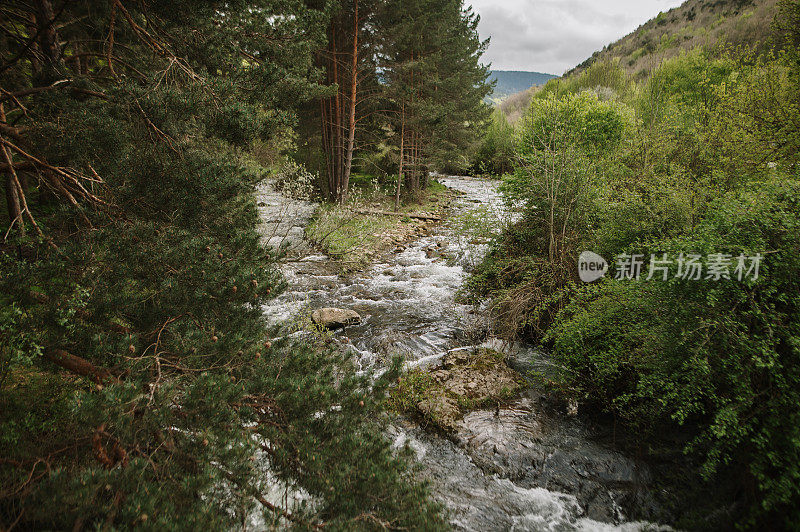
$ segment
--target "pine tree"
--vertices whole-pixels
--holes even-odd
[[[420,0],[412,2],[389,1],[385,4],[382,17],[384,39],[380,64],[388,100],[393,103],[396,118],[392,122],[394,131],[402,132],[395,142],[400,148],[399,158],[401,169],[398,179],[398,203],[400,185],[404,180],[409,191],[415,193],[420,189],[429,167],[443,164],[474,142],[481,124],[491,113],[482,100],[491,89],[487,83],[488,69],[479,62],[487,44],[479,40],[477,32],[478,17],[463,9],[461,1]]]
[[[298,0],[212,1],[74,1],[7,2],[0,6],[6,38],[0,41],[0,138],[10,219],[15,228],[0,245],[0,526],[5,529],[231,529],[253,512],[262,513],[268,525],[348,529],[356,526],[425,528],[442,527],[442,517],[381,433],[383,394],[397,367],[375,384],[358,375],[348,358],[323,343],[274,342],[259,309],[285,286],[272,251],[261,242],[253,190],[266,172],[248,153],[252,140],[267,142],[290,131],[299,102],[322,96],[312,53],[324,46],[328,12]],[[305,490],[316,505],[292,510],[262,496],[275,479]]]
[[[429,122],[428,139],[425,144],[428,163],[442,165],[449,163],[454,154],[464,153],[466,149],[476,141],[478,134],[491,115],[491,108],[482,101],[491,91],[491,87],[487,81],[489,74],[488,66],[482,65],[479,60],[488,45],[488,41],[480,41],[478,34],[479,17],[470,10],[464,11],[459,0],[446,0],[442,4],[437,51],[433,60],[436,66],[436,73],[432,87]]]
[[[322,100],[320,108],[321,135],[325,161],[325,194],[330,201],[346,202],[348,194],[350,178],[358,141],[357,133],[361,133],[364,126],[362,122],[370,116],[371,98],[376,91],[377,75],[374,60],[374,48],[375,38],[372,22],[379,2],[375,0],[343,0],[333,4],[326,49],[318,53],[318,63],[325,72],[326,82],[336,90],[332,95]]]

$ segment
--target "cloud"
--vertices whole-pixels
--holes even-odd
[[[491,43],[483,62],[492,63],[492,68],[500,70],[529,70],[560,74],[585,60],[595,51],[629,33],[661,11],[666,11],[681,4],[682,0],[470,0],[466,0],[481,17],[479,29],[482,38],[491,38]]]

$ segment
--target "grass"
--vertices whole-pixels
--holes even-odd
[[[356,270],[366,267],[380,254],[414,237],[427,229],[432,222],[413,219],[409,216],[389,216],[359,213],[358,210],[379,211],[394,211],[394,196],[390,185],[380,186],[374,177],[363,174],[355,174],[351,180],[352,188],[348,204],[344,206],[327,204],[321,207],[306,230],[307,237],[335,260],[340,262],[345,270]],[[416,213],[434,213],[441,216],[448,203],[450,190],[434,180],[430,180],[429,187],[414,198],[404,197],[398,212],[410,215]]]
[[[439,386],[434,380],[428,371],[418,369],[414,369],[403,375],[399,380],[397,386],[393,388],[389,396],[388,403],[390,409],[398,413],[411,413],[416,411],[417,404],[431,395],[441,391]]]
[[[488,348],[479,348],[473,353],[468,366],[469,368],[478,370],[483,369],[488,369],[504,363],[505,357],[502,353]]]
[[[353,214],[348,209],[332,205],[326,205],[319,209],[315,218],[306,229],[308,238],[322,248],[326,253],[336,260],[358,267],[364,267],[384,246],[384,236],[395,227],[397,220],[389,217]]]

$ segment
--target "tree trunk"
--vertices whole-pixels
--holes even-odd
[[[401,133],[400,146],[399,169],[395,198],[395,204],[394,209],[396,213],[399,209],[401,185],[403,178],[404,147],[405,129],[405,107],[403,102],[401,109]]]
[[[342,129],[341,94],[341,88],[338,77],[338,56],[335,36],[336,32],[335,25],[332,32],[332,50],[333,72],[334,82],[337,86],[337,92],[335,96],[335,120],[333,125],[335,142],[334,169],[334,188],[332,192],[332,199],[336,200],[340,199],[342,167],[342,156],[343,146],[341,137]]]
[[[416,185],[418,193],[422,190],[422,180],[421,153],[421,139],[418,135],[418,139],[415,146],[415,153],[416,175]]]
[[[12,224],[16,223],[18,232],[24,236],[24,226],[19,198],[17,188],[13,178],[13,174],[9,171],[6,176],[5,183],[5,192],[9,216],[9,223]]]
[[[63,64],[59,39],[55,24],[55,16],[53,10],[51,0],[35,0],[34,4],[36,13],[36,22],[39,33],[39,44],[40,50],[45,60],[43,71],[45,79],[41,80],[46,84],[49,84],[60,77]]]
[[[419,189],[419,170],[418,163],[417,154],[419,139],[418,135],[415,130],[412,134],[413,141],[411,153],[412,161],[412,187],[415,197],[417,196]]]
[[[8,167],[4,184],[8,211],[9,215],[9,225],[17,224],[17,230],[21,236],[25,236],[25,227],[22,212],[22,203],[19,195],[20,191],[17,186],[17,180],[15,177],[14,163],[11,155],[8,149],[4,145],[0,147],[2,151],[2,161]],[[0,102],[0,124],[6,124],[7,120],[3,104]]]
[[[320,102],[321,124],[322,142],[323,151],[325,158],[327,182],[327,188],[326,193],[329,198],[332,196],[333,185],[330,144],[329,125],[329,119],[327,109],[329,103],[328,99],[321,99]]]
[[[38,59],[39,55],[38,45],[32,42],[29,57],[30,60],[32,73],[34,78],[39,74],[41,67]],[[28,31],[30,35],[34,35],[38,32],[36,16],[33,12],[28,14],[29,20]]]
[[[320,100],[321,127],[322,147],[325,159],[326,175],[326,181],[327,186],[324,192],[330,201],[333,197],[335,188],[333,164],[335,163],[334,158],[334,132],[332,131],[333,109],[332,97],[327,97]],[[324,68],[326,75],[326,84],[330,85],[332,81],[332,74],[330,66],[330,59],[332,52],[331,44],[333,28],[331,26],[328,33],[329,41],[327,49],[320,54],[318,64]]]
[[[354,25],[353,32],[352,69],[350,93],[350,101],[348,123],[348,130],[347,149],[344,164],[344,171],[342,177],[340,200],[342,203],[346,203],[348,193],[349,181],[352,165],[355,132],[356,124],[355,119],[356,113],[358,74],[358,37],[359,23],[358,0],[354,0]]]

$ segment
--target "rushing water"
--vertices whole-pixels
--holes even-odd
[[[655,524],[628,521],[625,515],[635,508],[637,515],[658,515],[647,487],[651,479],[647,467],[593,440],[578,420],[545,409],[541,397],[532,389],[503,409],[472,412],[465,417],[457,434],[451,439],[427,432],[409,420],[401,420],[390,430],[396,446],[409,445],[414,451],[439,500],[449,509],[453,528],[467,530],[628,530],[659,529]],[[337,340],[350,349],[363,371],[380,371],[392,355],[403,354],[408,365],[432,364],[449,351],[486,341],[487,323],[483,312],[457,302],[456,295],[469,270],[487,249],[484,242],[464,239],[449,221],[413,242],[386,254],[381,260],[364,271],[345,275],[326,257],[303,242],[303,228],[314,211],[314,204],[289,199],[265,188],[258,197],[266,237],[272,245],[287,245],[290,257],[282,266],[290,288],[263,310],[273,323],[286,323],[312,308],[332,307],[356,310],[363,317],[362,324],[337,332]],[[503,216],[495,183],[483,180],[457,177],[439,177],[440,182],[459,193],[453,209],[455,215],[481,207],[484,216],[497,219]],[[515,368],[523,370],[546,366],[548,360],[534,349],[506,348]]]

